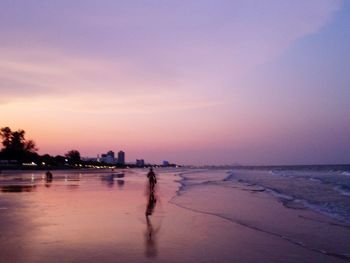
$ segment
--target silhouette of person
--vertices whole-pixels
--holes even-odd
[[[157,182],[156,176],[154,172],[152,167],[151,167],[147,175],[147,176],[149,180],[150,191],[153,192],[154,190],[154,188]]]
[[[45,175],[46,180],[48,181],[52,181],[53,179],[53,174],[49,171],[47,171]]]
[[[49,171],[48,170],[45,174],[45,178],[46,182],[45,185],[46,187],[50,187],[53,180],[53,174]]]

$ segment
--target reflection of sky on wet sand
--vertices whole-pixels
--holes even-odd
[[[21,256],[25,262],[42,262],[56,260],[62,262],[76,258],[80,261],[90,260],[96,258],[126,255],[130,256],[144,254],[145,247],[144,234],[149,225],[145,217],[145,210],[148,200],[145,194],[145,178],[143,173],[137,174],[126,173],[124,178],[119,175],[114,177],[110,174],[90,174],[84,175],[54,172],[54,177],[52,181],[48,181],[42,178],[40,174],[34,174],[34,180],[28,180],[27,175],[16,178],[1,181],[2,201],[9,200],[8,206],[15,206],[19,208],[16,216],[22,220],[16,223],[22,226],[21,231],[13,236],[11,232],[3,234],[11,242],[17,235],[29,250],[20,252]],[[4,211],[0,210],[2,225],[7,224],[7,229],[17,228],[14,218],[3,219],[2,215]],[[8,259],[12,258],[17,262],[23,262],[15,253],[10,255]],[[1,239],[1,244],[5,241]]]

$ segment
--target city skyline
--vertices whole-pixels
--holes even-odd
[[[152,163],[159,163],[165,159],[180,164],[227,164],[238,163],[243,165],[314,164],[341,164],[350,162],[350,95],[348,70],[350,61],[348,49],[350,45],[350,2],[338,0],[282,1],[199,1],[169,2],[160,1],[142,2],[118,1],[23,1],[3,1],[0,5],[0,42],[0,127],[10,126],[13,130],[25,129],[27,138],[35,140],[41,154],[61,155],[71,149],[78,149],[82,156],[94,156],[115,145],[127,152],[130,160],[143,158]]]

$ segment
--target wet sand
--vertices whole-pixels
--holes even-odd
[[[83,173],[55,172],[52,182],[45,181],[40,173],[33,174],[31,184],[27,180],[28,174],[15,177],[2,174],[2,190],[0,194],[0,262],[191,262],[346,262],[347,258],[343,254],[350,251],[350,228],[330,224],[330,219],[307,210],[295,209],[288,209],[268,194],[240,185],[236,187],[205,183],[184,189],[180,184],[181,178],[176,170],[158,170],[158,183],[155,195],[156,202],[151,205],[151,213],[147,218],[146,211],[150,206],[150,197],[147,189],[146,170],[126,170],[124,178],[110,173]],[[222,171],[204,172],[204,178],[209,178],[213,175],[225,177],[226,173]]]

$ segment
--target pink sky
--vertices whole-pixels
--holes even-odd
[[[150,4],[106,1],[83,1],[52,3],[36,1],[16,1],[1,4],[0,71],[0,125],[25,129],[28,136],[36,141],[41,153],[62,154],[73,148],[79,150],[83,156],[95,156],[109,150],[125,150],[129,162],[141,157],[150,162],[165,160],[186,164],[276,164],[345,163],[350,161],[349,140],[350,129],[348,75],[345,71],[348,55],[340,54],[341,48],[350,42],[350,37],[341,30],[350,19],[344,16],[350,5],[336,0],[282,1],[180,1],[172,2],[154,1]]]

